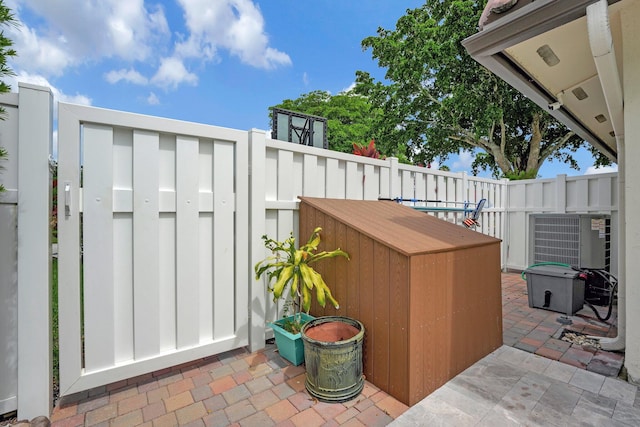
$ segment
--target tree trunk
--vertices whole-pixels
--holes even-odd
[[[503,120],[500,121],[501,135],[501,139],[499,147],[496,143],[491,143],[491,153],[495,159],[496,165],[500,168],[504,175],[512,172],[516,169],[507,157],[505,152],[506,146],[506,126]]]
[[[542,136],[540,128],[540,118],[539,114],[534,114],[532,118],[531,128],[532,130],[532,134],[530,142],[529,153],[528,159],[525,168],[526,174],[534,173],[535,171],[536,175],[540,165],[540,159]]]

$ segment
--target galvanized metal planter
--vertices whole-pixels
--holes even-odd
[[[323,402],[335,403],[348,401],[358,396],[364,387],[363,366],[363,352],[362,348],[365,329],[362,323],[351,318],[336,316],[327,316],[312,320],[304,326],[301,333],[304,344],[304,350],[306,370],[306,377],[305,386],[310,395]],[[308,335],[309,330],[319,325],[326,324],[332,322],[342,322],[357,330],[354,336],[333,342],[317,340],[312,338]]]

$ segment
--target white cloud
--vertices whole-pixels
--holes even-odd
[[[354,90],[356,86],[356,83],[354,82],[352,82],[349,86],[342,90],[342,92],[347,93],[348,93]]]
[[[453,162],[452,171],[466,171],[470,170],[474,159],[474,154],[470,151],[462,151],[458,156],[457,160]]]
[[[179,58],[171,57],[161,59],[161,64],[156,74],[152,77],[151,82],[166,89],[171,88],[175,89],[179,85],[183,83],[194,85],[196,85],[198,81],[197,75],[189,72]]]
[[[19,83],[27,83],[47,87],[50,89],[53,96],[53,116],[56,117],[58,116],[57,110],[59,101],[64,102],[83,105],[90,106],[92,102],[88,96],[80,94],[70,95],[63,92],[49,82],[45,76],[38,75],[21,72],[16,75],[5,79],[5,80],[11,87],[14,92],[18,92]],[[58,151],[58,133],[57,129],[54,129],[53,134],[53,157],[57,159]]]
[[[586,175],[603,173],[607,173],[618,172],[618,168],[616,164],[611,166],[604,166],[598,167],[592,166],[588,167],[584,174]]]
[[[40,37],[34,29],[23,26],[17,27],[9,27],[10,38],[14,41],[14,46],[19,55],[10,60],[22,68],[30,70],[32,72],[43,73],[49,76],[58,76],[62,74],[63,70],[77,61],[72,57],[53,40]]]
[[[63,92],[51,84],[44,75],[30,74],[25,72],[21,72],[6,81],[11,85],[13,91],[18,91],[18,83],[21,82],[48,87],[51,91],[54,98],[54,106],[56,106],[58,101],[90,106],[92,102],[88,96],[80,94],[70,95]]]
[[[282,65],[291,65],[291,59],[287,54],[269,46],[268,36],[264,31],[264,19],[258,6],[249,0],[225,0],[212,2],[208,0],[178,0],[185,11],[186,24],[191,33],[188,39],[179,46],[178,53],[189,57],[196,52],[204,52],[206,57],[212,58],[219,47],[227,49],[244,63],[258,68],[272,69]]]
[[[48,79],[64,75],[71,67],[92,66],[111,59],[119,64],[104,76],[112,84],[126,82],[141,85],[154,84],[165,89],[175,89],[182,84],[196,85],[199,77],[187,69],[187,65],[197,61],[221,61],[220,51],[224,50],[239,58],[241,62],[257,68],[271,69],[292,63],[287,54],[270,46],[263,16],[257,4],[251,0],[177,0],[183,9],[184,27],[170,28],[162,5],[142,0],[105,0],[97,1],[75,0],[6,0],[20,25],[6,28],[19,56],[11,59],[11,67],[15,70],[43,76]],[[141,72],[142,67],[157,68],[153,77],[154,71]]]
[[[56,0],[55,2],[39,0],[24,0],[17,3],[13,11],[21,25],[15,29],[11,29],[15,47],[19,54],[15,61],[21,68],[48,76],[61,75],[67,67],[113,57],[129,61],[143,61],[156,53],[157,43],[171,36],[163,10],[159,7],[149,8],[145,7],[143,0],[104,0],[99,2],[80,0]],[[21,20],[21,14],[26,13],[25,9],[41,18],[31,27]]]
[[[146,102],[150,105],[158,105],[160,104],[160,100],[156,94],[152,92],[151,91],[148,97],[147,96]]]
[[[125,70],[127,69],[122,69],[118,70],[113,70],[109,72],[104,76],[109,83],[114,84],[123,81],[131,83],[140,85],[144,85],[148,84],[148,79],[141,74],[137,71],[133,69]]]

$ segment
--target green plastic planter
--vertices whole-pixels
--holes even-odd
[[[297,366],[304,362],[304,347],[301,335],[301,333],[293,334],[285,330],[282,326],[285,322],[294,318],[294,316],[290,316],[268,324],[273,328],[277,349],[278,347],[279,354],[294,365]],[[304,321],[307,322],[316,318],[305,313],[301,313],[300,315]]]
[[[305,386],[310,395],[323,402],[336,403],[348,401],[358,396],[364,387],[363,366],[363,341],[365,329],[361,322],[347,317],[334,316],[318,317],[308,322],[302,329],[302,337],[304,344],[306,375]],[[355,336],[337,341],[323,341],[314,339],[307,335],[312,327],[331,322],[338,322],[345,323],[357,329]]]

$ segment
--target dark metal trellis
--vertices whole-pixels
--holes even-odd
[[[294,143],[321,148],[328,148],[327,135],[327,120],[328,119],[273,107],[272,112],[272,138]]]

